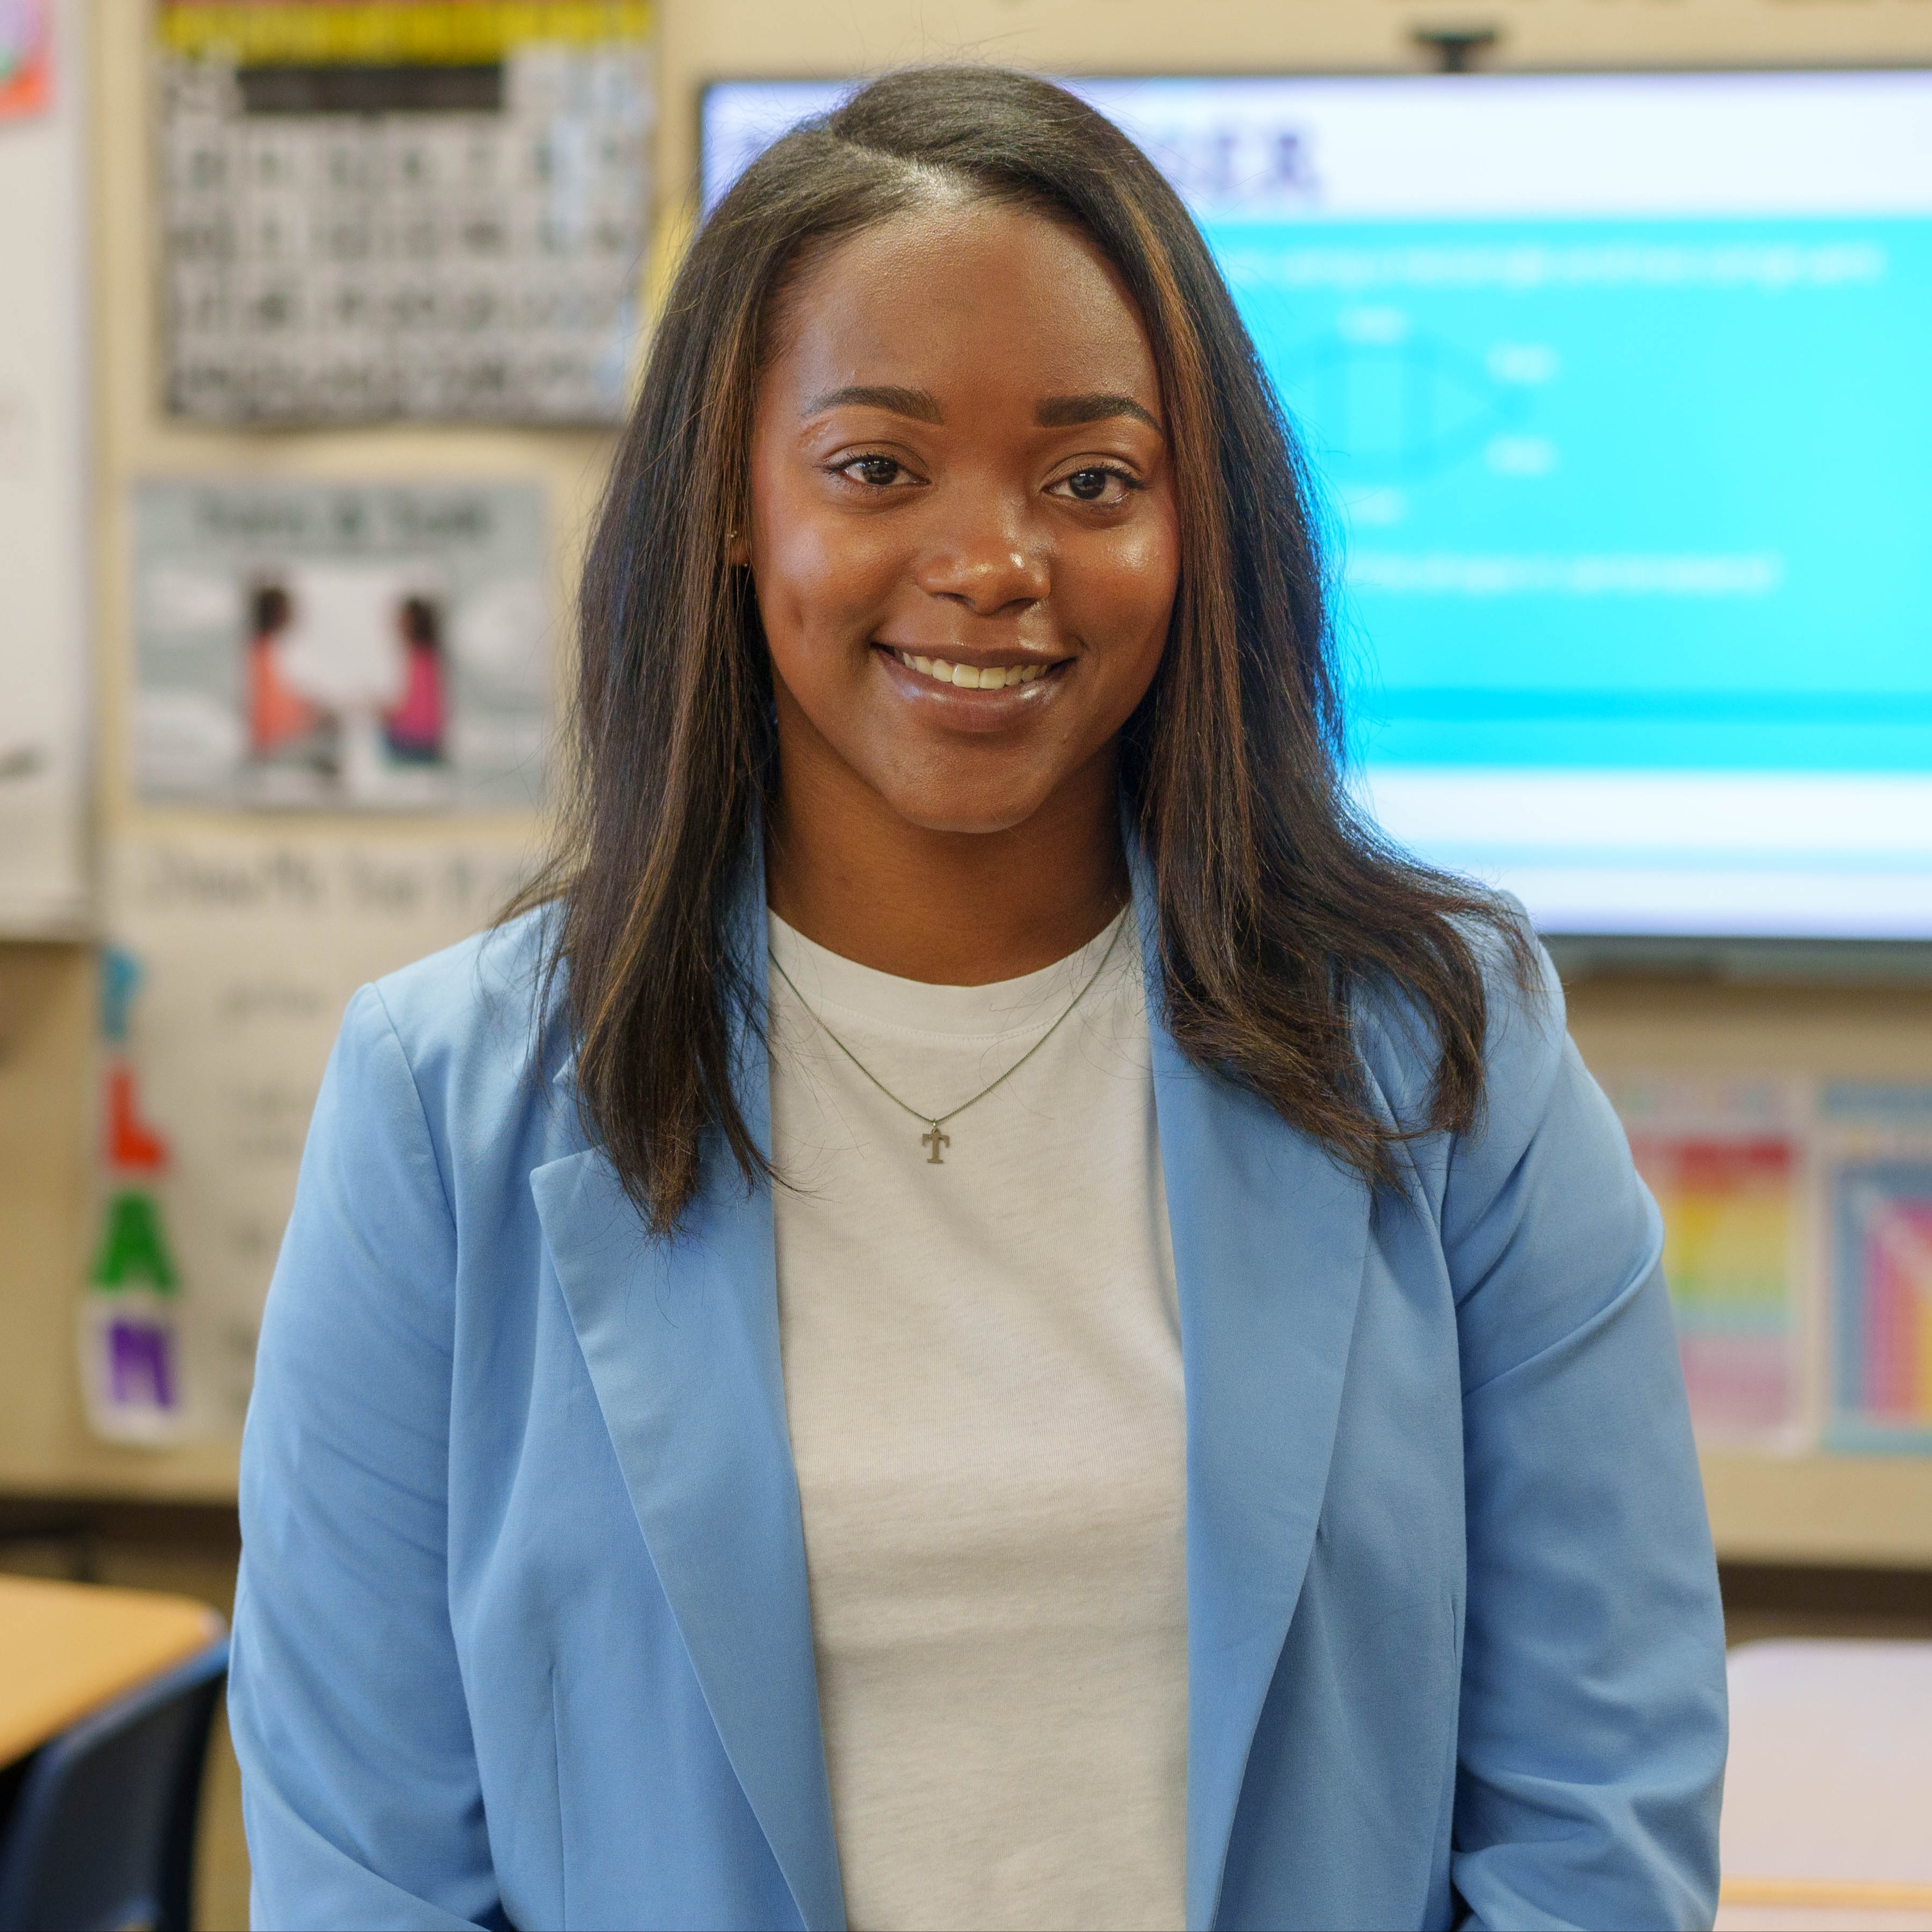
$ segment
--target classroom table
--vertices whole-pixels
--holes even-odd
[[[192,1600],[162,1593],[0,1576],[0,1766],[20,1759],[115,1697],[198,1652],[221,1634],[222,1622],[207,1606]]]
[[[1932,1928],[1932,1642],[1803,1640],[1740,1645],[1730,1657],[1731,1747],[1722,1822],[1723,1892],[1717,1925],[1725,1932],[1785,1927],[1906,1932]]]

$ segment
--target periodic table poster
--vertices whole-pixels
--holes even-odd
[[[166,406],[176,416],[225,424],[335,424],[394,418],[558,424],[614,423],[622,414],[649,228],[652,10],[646,0],[161,0],[158,16]]]

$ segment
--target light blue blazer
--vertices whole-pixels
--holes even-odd
[[[532,1049],[536,915],[366,987],[350,1006],[319,1101],[266,1317],[242,1463],[244,1558],[235,1620],[230,1717],[243,1772],[256,1924],[273,1927],[838,1928],[844,1914],[817,1700],[800,1508],[784,1414],[770,1190],[748,1190],[721,1156],[676,1239],[648,1239],[605,1157],[584,1140],[561,1052]],[[1659,1224],[1614,1116],[1566,1040],[1554,982],[1541,1012],[1498,983],[1481,1131],[1411,1145],[1400,1190],[1371,1190],[1250,1095],[1186,1062],[1153,1015],[1158,1122],[1179,1291],[1186,1394],[1189,1713],[1186,1900],[1190,1927],[1708,1927],[1726,1724],[1720,1605],[1659,1258]],[[1399,1010],[1368,1004],[1360,1042],[1377,1103],[1409,1120],[1425,1103],[1428,1057]],[[739,1094],[754,1132],[769,1132],[766,1059],[747,1034]],[[762,962],[763,906],[746,904],[739,943]]]

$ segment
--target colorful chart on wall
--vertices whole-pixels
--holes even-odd
[[[1845,1082],[1826,1088],[1820,1114],[1836,1153],[1830,1181],[1832,1384],[1829,1439],[1834,1448],[1892,1453],[1932,1453],[1932,1087]]]
[[[1802,1186],[1805,1178],[1804,1090],[1791,1082],[1634,1077],[1612,1084],[1612,1094],[1625,1124],[1637,1166],[1660,1205],[1665,1225],[1664,1262],[1694,1426],[1705,1440],[1795,1448],[1809,1435],[1806,1363],[1809,1352]]]
[[[260,1310],[287,1217],[310,1110],[344,1006],[357,986],[487,926],[528,872],[531,854],[514,848],[442,839],[321,842],[239,832],[188,839],[124,840],[116,849],[107,890],[110,943],[102,952],[97,1178],[80,1314],[80,1369],[93,1426],[111,1440],[157,1444],[238,1431],[248,1399]]]
[[[548,713],[542,495],[530,484],[292,485],[250,482],[156,482],[137,486],[135,501],[136,682],[134,760],[142,797],[242,807],[523,808],[539,796]]]
[[[0,0],[0,120],[39,114],[50,105],[52,98],[52,35],[47,0]]]
[[[652,8],[643,0],[412,0],[404,5],[320,0],[164,0],[160,11],[167,406],[178,415],[222,422],[352,422],[386,418],[598,424],[620,418],[636,333],[650,206]]]

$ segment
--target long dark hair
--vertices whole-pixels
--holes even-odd
[[[1179,506],[1182,564],[1168,645],[1151,688],[1123,735],[1122,782],[1156,882],[1162,1007],[1173,1038],[1191,1060],[1243,1085],[1375,1182],[1390,1180],[1403,1132],[1466,1127],[1480,1104],[1486,1010],[1481,952],[1496,946],[1526,982],[1531,943],[1495,898],[1394,852],[1360,818],[1342,784],[1343,731],[1324,573],[1301,454],[1204,241],[1173,190],[1124,134],[1075,97],[1038,79],[992,68],[936,68],[895,73],[782,138],[748,168],[696,236],[660,315],[636,407],[617,454],[583,577],[567,815],[552,864],[519,905],[556,902],[546,971],[563,982],[583,1120],[655,1232],[672,1229],[697,1190],[707,1142],[716,1136],[750,1183],[770,1170],[734,1096],[734,1044],[756,1036],[762,962],[739,959],[730,928],[761,808],[777,776],[770,670],[748,571],[727,562],[729,533],[746,526],[754,392],[775,298],[808,253],[944,192],[1025,205],[1082,231],[1115,268],[1139,309],[1160,376]],[[1376,1111],[1354,1037],[1359,991],[1378,984],[1400,996],[1432,1037],[1436,1069],[1426,1120],[1405,1129]]]

